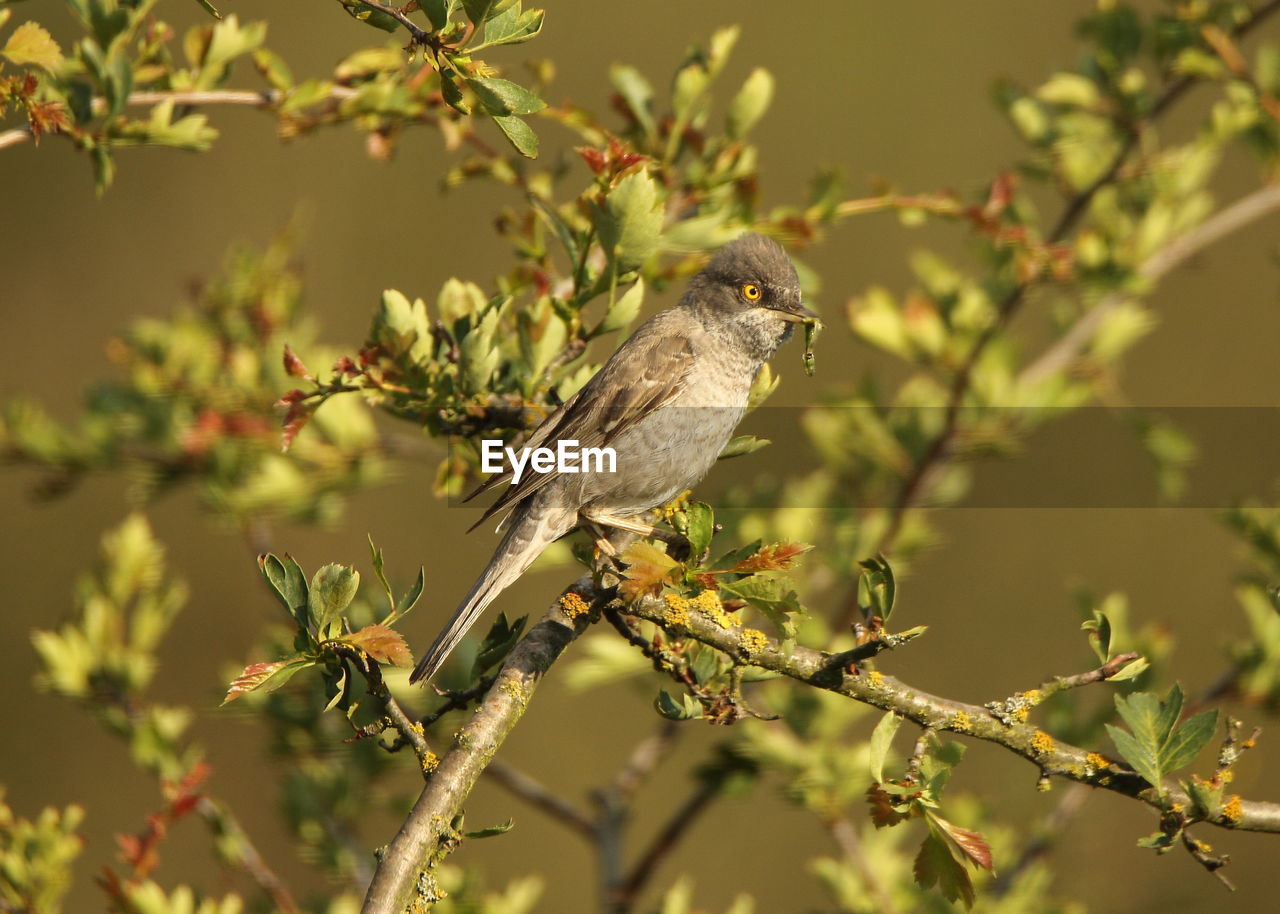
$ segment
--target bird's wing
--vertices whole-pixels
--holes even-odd
[[[638,330],[583,388],[543,421],[526,442],[525,447],[555,447],[560,440],[577,440],[579,448],[605,446],[646,415],[669,402],[683,390],[692,366],[694,352],[691,339],[685,334],[642,333]],[[527,471],[518,483],[510,486],[471,529],[495,514],[528,498],[553,479],[557,474]],[[508,470],[484,482],[469,498],[511,477]]]

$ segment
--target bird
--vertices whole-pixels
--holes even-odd
[[[725,244],[691,280],[678,303],[643,322],[583,387],[543,420],[526,441],[526,448],[556,447],[559,442],[577,442],[579,447],[612,447],[616,456],[614,472],[528,472],[516,475],[509,469],[490,477],[469,498],[507,481],[508,487],[471,529],[503,510],[510,511],[497,527],[504,535],[486,567],[410,675],[410,682],[429,681],[483,612],[553,542],[577,528],[584,527],[604,552],[612,554],[605,528],[650,535],[656,531],[636,518],[697,484],[710,469],[746,411],[753,382],[763,366],[792,335],[797,323],[814,323],[818,316],[804,305],[796,269],[781,245],[766,236],[749,232]]]

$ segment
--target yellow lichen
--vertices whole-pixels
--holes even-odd
[[[1109,767],[1111,763],[1109,759],[1095,752],[1089,752],[1086,756],[1087,763],[1092,767],[1099,770]]]
[[[575,619],[589,612],[590,606],[582,596],[575,592],[569,592],[562,595],[559,601],[561,607],[565,614],[571,619]]]
[[[519,702],[523,702],[527,700],[527,696],[523,687],[515,679],[507,679],[499,685],[499,690]]]
[[[758,630],[749,628],[742,630],[740,637],[740,644],[744,652],[748,655],[757,655],[768,646],[768,638],[764,633]]]
[[[1020,723],[1024,723],[1029,719],[1031,707],[1027,706],[1023,706],[1017,708],[1012,711],[1010,716],[1018,722]]]
[[[972,721],[969,715],[964,711],[960,711],[955,714],[951,724],[952,729],[959,732],[967,732],[972,725]]]
[[[428,750],[421,760],[421,765],[423,772],[428,774],[433,772],[438,766],[439,760],[435,753]]]
[[[689,602],[690,606],[697,609],[709,617],[721,628],[729,628],[736,623],[736,619],[724,610],[723,605],[717,593],[713,590],[708,589],[701,592]]]
[[[1056,745],[1054,739],[1048,734],[1043,731],[1037,730],[1032,738],[1031,745],[1034,750],[1039,754],[1047,754],[1053,751]]]
[[[670,522],[674,515],[683,511],[688,507],[689,500],[692,494],[692,490],[687,489],[670,501],[656,510],[663,521]]]
[[[1032,703],[1033,705],[1038,703],[1041,699],[1041,693],[1039,689],[1031,689],[1021,693],[1022,698]]]
[[[883,686],[884,678],[883,673],[874,670],[868,673],[868,678],[872,685],[878,688]]]
[[[1235,823],[1240,821],[1243,817],[1243,811],[1242,802],[1240,796],[1236,794],[1232,794],[1222,808],[1222,816],[1229,821]]]
[[[689,610],[691,602],[686,598],[674,593],[667,593],[663,596],[667,607],[664,617],[668,625],[681,628],[687,628],[690,622]]]
[[[1234,779],[1235,775],[1234,771],[1228,770],[1222,770],[1218,776],[1218,780],[1223,784],[1229,783]]]

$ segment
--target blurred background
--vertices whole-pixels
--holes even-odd
[[[507,267],[505,242],[480,243],[509,191],[476,181],[443,195],[436,179],[450,160],[434,132],[408,131],[392,163],[371,162],[356,130],[323,131],[284,145],[261,113],[228,109],[209,112],[222,137],[206,155],[144,149],[125,151],[114,187],[97,201],[86,161],[60,142],[0,151],[5,241],[0,247],[4,357],[0,396],[37,395],[60,419],[75,416],[88,386],[111,373],[103,344],[136,316],[166,316],[238,241],[259,247],[297,218],[307,306],[326,342],[349,352],[361,342],[383,288],[431,298],[450,275],[482,281]],[[767,65],[779,80],[773,109],[758,129],[765,205],[800,200],[815,168],[840,168],[857,197],[883,176],[904,190],[977,189],[1023,151],[989,96],[997,76],[1031,85],[1076,58],[1075,21],[1093,6],[1080,0],[1050,4],[864,4],[727,2],[621,4],[550,0],[541,37],[492,56],[509,69],[528,56],[554,59],[558,71],[549,96],[606,111],[610,63],[631,62],[659,82],[716,27],[739,22],[744,32],[723,82],[736,86],[754,65]],[[931,634],[881,667],[925,690],[978,704],[1086,667],[1072,587],[1127,591],[1137,620],[1158,620],[1178,637],[1173,663],[1188,694],[1204,689],[1222,668],[1221,644],[1245,630],[1230,591],[1240,552],[1208,508],[958,508],[939,513],[943,542],[915,562],[903,584],[895,625],[929,624]],[[30,629],[53,626],[68,612],[74,578],[95,556],[100,533],[130,510],[119,478],[95,478],[61,501],[35,503],[32,474],[8,467],[0,477],[0,577],[6,584],[0,777],[14,810],[30,817],[46,804],[84,803],[88,841],[67,910],[100,908],[90,869],[111,856],[113,832],[134,830],[157,802],[152,781],[129,764],[121,747],[66,702],[34,692]],[[195,735],[210,749],[214,789],[233,805],[286,878],[303,879],[273,813],[275,776],[262,751],[266,735],[232,711],[217,709],[231,671],[278,608],[264,596],[250,550],[180,491],[147,511],[192,596],[164,650],[154,694],[200,709]],[[1162,325],[1127,361],[1126,392],[1140,405],[1216,407],[1280,405],[1280,272],[1275,267],[1280,220],[1274,216],[1219,244],[1169,278],[1153,301]],[[1159,857],[1133,843],[1156,823],[1137,803],[1097,794],[1052,854],[1060,893],[1098,911],[1260,911],[1274,908],[1275,837],[1202,832],[1232,858],[1233,896],[1181,854]],[[338,528],[280,527],[273,548],[294,554],[308,570],[331,560],[367,565],[366,533],[372,533],[401,579],[425,562],[428,592],[404,631],[420,651],[493,549],[486,529],[463,537],[474,516],[430,496],[434,460],[406,461],[389,484],[355,498]],[[827,902],[803,862],[830,849],[810,818],[761,789],[705,818],[657,877],[657,886],[688,873],[699,905],[719,911],[741,890],[755,894],[760,912],[819,909]],[[908,229],[886,214],[849,220],[803,257],[823,280],[817,304],[833,320],[819,346],[817,378],[804,378],[796,350],[783,354],[777,405],[800,405],[893,366],[853,340],[839,316],[845,299],[871,285],[906,286],[910,251],[925,245],[964,256],[964,232],[953,227]],[[652,716],[648,689],[570,696],[553,673],[502,755],[576,800],[612,773]],[[539,911],[591,910],[594,863],[577,837],[482,780],[467,809],[469,823],[517,821],[508,836],[466,846],[453,861],[481,867],[494,884],[534,871],[549,877]],[[268,40],[299,75],[326,72],[355,47],[376,42],[332,4],[273,2]],[[958,784],[981,794],[998,820],[1036,823],[1057,800],[1034,790],[1036,771],[1000,749],[972,744]],[[166,850],[160,881],[191,881],[211,891],[200,825],[184,822]],[[1280,800],[1273,777],[1280,748],[1266,734],[1232,788],[1256,799]],[[682,763],[718,734],[691,722],[681,748],[647,792],[683,795]],[[508,610],[541,606],[571,572],[531,573],[500,602]],[[543,157],[570,158],[574,138],[542,125]],[[634,834],[644,837],[665,815],[659,802],[641,803]],[[202,15],[194,3],[161,11],[180,31]],[[1242,192],[1228,167],[1219,192],[1227,201]],[[63,11],[46,2],[37,15],[55,30]],[[252,20],[262,9],[219,5]],[[1255,456],[1276,470],[1274,449]],[[646,310],[675,303],[670,291]],[[750,457],[731,472],[751,474]],[[406,764],[404,790],[417,778]]]

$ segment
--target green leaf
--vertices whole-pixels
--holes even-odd
[[[53,39],[49,32],[36,22],[28,21],[19,26],[12,32],[0,53],[16,66],[36,66],[51,72],[63,62],[63,55],[59,46]]]
[[[1199,752],[1214,736],[1219,712],[1215,709],[1202,712],[1187,719],[1173,732],[1162,749],[1161,758],[1161,768],[1163,772],[1168,773],[1175,771],[1191,763]]]
[[[1107,679],[1111,682],[1128,681],[1137,678],[1150,667],[1149,661],[1144,657],[1140,657],[1125,665],[1115,674]]]
[[[520,617],[513,623],[509,623],[505,613],[499,613],[479,648],[473,666],[473,675],[478,676],[502,660],[519,639],[528,617]]]
[[[517,0],[461,0],[461,4],[468,18],[475,26],[479,27],[513,5]]]
[[[416,604],[424,590],[425,584],[425,577],[424,570],[420,567],[418,574],[413,584],[400,598],[396,603],[395,610],[395,617],[400,618],[409,612]]]
[[[723,571],[733,568],[740,562],[750,557],[758,552],[763,544],[763,540],[757,539],[745,545],[727,552],[708,566],[713,569]]]
[[[775,79],[768,70],[758,67],[751,72],[744,84],[731,103],[728,112],[726,129],[729,136],[736,139],[742,139],[766,113],[774,95]]]
[[[442,69],[439,75],[442,95],[446,103],[463,115],[472,113],[470,107],[466,102],[461,90],[451,73]]]
[[[916,883],[927,890],[935,885],[947,901],[962,901],[966,908],[971,908],[975,899],[974,887],[968,873],[960,862],[956,859],[947,843],[932,829],[922,843],[913,863],[913,872]]]
[[[463,836],[468,839],[476,839],[496,836],[510,831],[514,826],[514,820],[507,820],[506,822],[473,831],[464,832]]]
[[[699,561],[710,545],[714,531],[714,514],[711,507],[701,502],[691,502],[686,510],[687,528],[684,534],[690,543],[690,555],[693,561]]]
[[[676,702],[669,693],[664,690],[660,690],[653,703],[657,713],[667,719],[676,721],[694,719],[701,716],[701,706],[687,693],[683,695],[680,703]]]
[[[523,11],[521,2],[516,2],[490,19],[485,24],[483,44],[469,47],[471,53],[487,47],[521,43],[534,37],[541,31],[545,12],[539,8]]]
[[[655,180],[646,172],[637,172],[624,177],[607,196],[604,207],[596,210],[597,229],[602,245],[619,271],[624,272],[638,268],[656,251],[661,233],[664,211]]]
[[[610,70],[610,80],[646,136],[651,138],[656,136],[657,131],[653,113],[653,103],[654,93],[651,85],[638,69],[626,65],[614,65]]]
[[[426,15],[435,31],[440,31],[448,25],[451,16],[458,4],[458,0],[419,0],[419,7]]]
[[[1142,742],[1130,733],[1110,724],[1104,724],[1107,732],[1123,759],[1141,776],[1151,784],[1159,788],[1162,780],[1157,750],[1149,744]]]
[[[538,139],[534,131],[521,118],[514,116],[494,116],[492,119],[519,154],[528,158],[536,158],[538,154]]]
[[[858,603],[865,613],[878,616],[887,622],[894,607],[896,596],[896,581],[890,564],[882,555],[859,562],[861,569],[858,585]]]
[[[536,95],[518,84],[506,79],[474,77],[467,79],[467,83],[475,93],[482,107],[491,114],[498,116],[531,114],[546,107],[546,103]]]
[[[728,442],[721,451],[717,459],[722,460],[748,455],[768,446],[772,443],[770,439],[750,435],[736,436]]]
[[[789,580],[778,576],[758,574],[735,581],[721,581],[720,591],[744,600],[750,605],[764,614],[777,628],[784,639],[792,639],[795,635],[795,623],[792,617],[803,612],[794,590],[788,587]]]
[[[869,742],[869,761],[870,771],[873,781],[879,783],[883,781],[883,767],[892,744],[893,739],[902,723],[903,718],[891,711],[883,716],[874,729]]]
[[[309,593],[306,578],[298,562],[286,553],[283,560],[273,554],[259,555],[258,561],[261,572],[276,596],[299,625],[305,628],[308,622],[307,608],[309,600]]]
[[[385,574],[383,551],[377,547],[372,538],[371,534],[366,534],[371,552],[371,561],[376,577],[388,599],[390,605],[394,606],[394,599],[392,591]]]
[[[1089,633],[1088,637],[1090,645],[1098,659],[1104,663],[1109,659],[1112,636],[1111,624],[1107,614],[1095,609],[1091,620],[1082,623],[1081,628]]]
[[[595,332],[598,334],[620,330],[634,321],[641,307],[645,290],[643,279],[641,278],[616,300],[608,310]]]
[[[323,633],[339,620],[342,612],[356,596],[360,575],[350,566],[329,563],[318,570],[311,580],[308,606],[310,617],[317,631]]]

